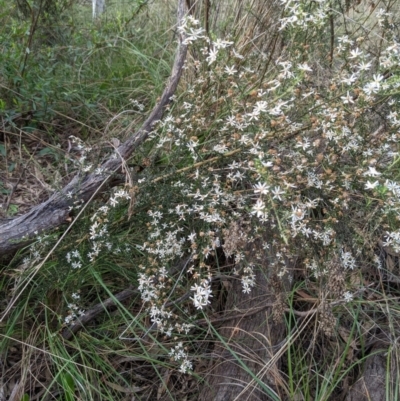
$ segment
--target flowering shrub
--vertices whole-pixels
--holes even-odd
[[[291,281],[294,277],[294,260],[301,271],[301,278],[321,301],[320,321],[326,334],[332,333],[334,322],[330,301],[349,303],[360,294],[360,280],[349,280],[353,273],[382,269],[379,245],[400,251],[399,211],[400,207],[400,185],[397,165],[399,160],[399,81],[398,72],[400,48],[395,39],[391,14],[384,10],[372,10],[377,23],[362,36],[354,20],[327,35],[330,21],[340,15],[330,2],[320,0],[315,2],[282,0],[283,15],[278,24],[283,45],[279,55],[254,53],[238,46],[233,38],[209,38],[194,17],[187,17],[179,28],[186,36],[191,52],[185,67],[184,89],[173,98],[173,104],[142,147],[144,170],[137,183],[132,217],[137,229],[145,233],[145,241],[120,246],[109,234],[109,224],[122,217],[117,211],[121,201],[131,199],[131,193],[120,189],[92,215],[87,235],[89,247],[84,253],[72,248],[66,255],[69,267],[76,272],[110,252],[135,254],[138,262],[138,288],[152,326],[176,343],[168,354],[184,373],[192,369],[190,355],[180,340],[194,328],[196,317],[214,308],[216,282],[226,275],[240,278],[244,297],[257,285],[255,271],[258,267],[245,251],[246,244],[262,238],[262,246],[271,257],[268,275]],[[73,291],[65,324],[73,324],[84,311],[81,294]],[[85,150],[76,164],[84,171],[93,170]],[[274,318],[282,318],[284,297],[278,293]],[[383,45],[376,52],[377,41]]]
[[[189,316],[164,313],[166,302],[172,295],[181,296],[189,289],[194,310],[208,309],[212,299],[212,281],[222,273],[240,276],[245,294],[255,285],[254,266],[245,262],[244,244],[258,237],[259,233],[267,230],[270,240],[263,245],[274,256],[269,263],[279,277],[293,277],[286,260],[301,260],[308,282],[329,283],[332,274],[348,275],[351,271],[381,268],[378,243],[379,239],[398,252],[400,241],[398,218],[400,185],[397,180],[399,127],[398,74],[400,49],[388,25],[389,13],[375,9],[376,30],[369,32],[370,40],[360,36],[353,37],[345,31],[333,38],[333,49],[321,48],[310,39],[304,44],[305,37],[320,38],[333,12],[331,3],[282,1],[285,12],[280,28],[290,43],[262,77],[255,69],[257,65],[251,55],[243,56],[230,40],[209,40],[195,20],[189,17],[180,28],[188,35],[186,41],[193,47],[193,57],[187,64],[187,91],[175,99],[171,110],[151,136],[156,150],[172,170],[154,184],[153,176],[146,176],[139,181],[144,193],[158,191],[168,196],[167,202],[157,203],[149,209],[148,240],[138,248],[147,255],[147,262],[141,266],[139,290],[160,331],[171,335],[173,326],[181,330],[179,319],[187,320]],[[339,287],[319,285],[319,298],[351,301],[360,288],[343,278]],[[377,56],[372,50],[375,38],[384,37],[384,45]],[[187,263],[178,273],[172,266],[186,255],[190,255]],[[332,58],[324,60],[315,57],[324,52],[330,52]]]

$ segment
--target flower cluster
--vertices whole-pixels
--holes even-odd
[[[130,195],[123,189],[117,189],[109,198],[108,204],[101,206],[94,212],[90,218],[91,225],[88,229],[88,237],[90,241],[90,248],[87,254],[82,254],[78,249],[74,249],[66,253],[66,259],[70,268],[74,270],[81,270],[84,266],[96,261],[102,251],[118,254],[124,250],[129,251],[130,247],[127,243],[124,248],[119,244],[115,244],[110,237],[108,224],[112,218],[112,212],[121,201],[130,199]],[[68,303],[68,313],[64,320],[66,324],[73,324],[76,319],[84,314],[84,309],[76,303],[80,298],[79,293],[72,293],[73,303]],[[80,283],[80,276],[75,273],[75,282]]]
[[[69,138],[70,142],[69,153],[75,155],[70,158],[75,165],[83,172],[88,172],[92,170],[93,165],[90,163],[88,163],[88,156],[92,151],[92,147],[87,145],[79,138],[75,136],[71,135]]]
[[[43,255],[47,249],[51,242],[50,239],[51,239],[49,235],[44,234],[40,235],[36,230],[35,235],[37,235],[36,240],[29,248],[29,250],[30,254],[23,259],[23,265],[27,266],[31,266],[31,265],[40,261],[43,257]]]
[[[280,30],[284,30],[289,27],[305,30],[313,26],[323,26],[328,17],[331,6],[330,2],[325,0],[319,0],[311,4],[303,1],[289,0],[281,0],[281,4],[284,6],[285,14],[280,21]]]
[[[196,284],[190,288],[194,295],[192,299],[194,306],[198,309],[202,309],[210,303],[209,298],[212,297],[212,293],[210,285],[209,280],[205,279],[200,283],[200,285]]]
[[[82,266],[82,258],[78,250],[74,250],[67,253],[66,258],[68,263],[71,267],[73,269],[80,269]]]
[[[110,207],[115,208],[121,200],[130,200],[130,195],[125,190],[119,189],[110,197],[108,202],[110,206],[105,205],[100,207],[92,216],[91,219],[92,224],[89,230],[91,243],[91,250],[87,256],[92,263],[99,255],[102,249],[106,249],[111,252],[113,248],[112,242],[109,240],[108,223],[109,221],[108,216],[110,212]]]
[[[184,348],[182,342],[179,342],[175,347],[171,349],[169,355],[173,360],[178,362],[180,363],[180,367],[179,371],[182,373],[187,373],[191,371],[193,367],[191,362],[188,358],[188,354]]]
[[[243,274],[241,278],[242,285],[244,294],[245,293],[250,293],[252,287],[254,287],[256,283],[255,280],[256,278],[254,272],[254,266],[251,264],[247,264],[243,269]]]
[[[64,323],[67,325],[73,326],[78,318],[85,315],[85,311],[78,305],[80,298],[80,294],[78,293],[73,293],[72,292],[71,297],[74,301],[74,302],[68,304],[67,307],[69,308],[67,316],[64,319]]]

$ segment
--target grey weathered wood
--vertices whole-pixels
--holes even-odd
[[[251,294],[243,294],[241,280],[236,280],[228,294],[226,305],[226,309],[232,311],[231,315],[237,315],[238,310],[246,310],[250,311],[259,308],[257,313],[246,316],[225,321],[218,331],[224,341],[216,341],[213,350],[210,370],[205,379],[199,399],[201,401],[224,401],[243,400],[250,401],[271,400],[265,389],[261,384],[256,382],[232,353],[232,350],[246,366],[248,370],[273,391],[279,388],[275,384],[279,379],[278,363],[273,362],[273,357],[280,350],[279,345],[284,337],[285,327],[283,323],[277,323],[272,320],[272,306],[267,306],[264,310],[259,307],[263,305],[272,305],[275,299],[269,283],[268,276],[271,270],[264,251],[264,260],[254,260],[258,266],[256,270],[256,287],[252,289]],[[253,255],[258,251],[248,248],[248,254]],[[252,244],[252,246],[261,249],[260,245]]]
[[[101,166],[104,172],[100,174],[91,173],[85,175],[79,174],[66,186],[62,190],[55,193],[45,202],[33,208],[25,214],[9,220],[0,221],[0,256],[17,250],[25,246],[41,232],[49,230],[66,223],[69,215],[69,208],[77,199],[87,203],[94,195],[98,195],[108,187],[104,183],[110,186],[114,186],[122,181],[115,179],[115,173],[121,170],[123,164],[146,138],[154,127],[155,123],[160,120],[166,107],[170,102],[179,82],[186,57],[187,46],[184,42],[183,33],[179,38],[179,44],[170,78],[159,101],[139,130],[125,142],[119,146],[113,157],[107,160]],[[178,6],[178,25],[185,14],[185,0],[180,0]]]
[[[92,0],[92,13],[93,19],[97,18],[98,17],[104,12],[105,8],[105,0]]]
[[[344,401],[386,401],[398,399],[400,395],[400,389],[396,380],[398,372],[398,367],[394,365],[388,368],[387,366],[388,358],[384,355],[386,354],[385,350],[376,354],[377,350],[373,350],[371,355],[366,360],[362,375],[350,389]],[[396,359],[392,359],[393,364],[397,364]],[[386,381],[388,374],[390,379]],[[386,398],[388,394],[390,398]]]

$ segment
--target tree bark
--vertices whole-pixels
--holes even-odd
[[[0,221],[0,255],[4,255],[17,250],[29,244],[39,233],[49,230],[66,223],[70,212],[70,208],[76,200],[87,202],[102,193],[106,188],[105,183],[110,187],[121,183],[121,179],[115,178],[115,173],[120,171],[129,157],[147,138],[157,121],[161,119],[166,106],[171,102],[171,97],[174,93],[180,80],[187,51],[187,46],[184,42],[183,33],[179,39],[179,44],[170,78],[158,103],[140,129],[117,149],[113,156],[104,162],[101,167],[102,174],[91,173],[86,175],[79,174],[65,187],[60,191],[55,193],[45,202],[35,207],[25,214],[13,219]],[[185,14],[185,0],[180,0],[178,4],[178,25]]]
[[[400,395],[400,390],[396,380],[398,372],[398,367],[394,365],[398,362],[393,360],[393,366],[387,368],[388,359],[385,355],[388,350],[382,350],[382,352],[376,353],[367,358],[363,374],[351,388],[346,396],[345,401],[386,401],[398,399]],[[388,374],[390,379],[386,381]]]
[[[104,11],[105,7],[105,0],[92,0],[92,9],[93,19],[95,19],[99,17]]]
[[[284,339],[285,327],[283,323],[277,323],[272,320],[272,307],[270,306],[254,314],[241,318],[235,318],[225,323],[218,331],[223,340],[216,343],[213,350],[212,365],[210,372],[206,375],[203,389],[199,397],[199,401],[231,401],[235,400],[248,401],[272,400],[271,394],[279,387],[275,385],[280,379],[278,364],[274,357],[279,349],[279,343]],[[238,309],[250,311],[268,303],[272,305],[276,298],[271,289],[268,278],[269,270],[267,255],[264,254],[264,261],[256,260],[259,266],[255,272],[257,286],[248,294],[243,294],[241,280],[237,280],[229,291],[226,303],[226,308],[233,315],[238,314]],[[256,253],[253,248],[252,254]],[[259,251],[261,246],[257,246]]]

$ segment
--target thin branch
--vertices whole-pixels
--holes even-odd
[[[109,298],[103,302],[101,302],[96,305],[88,311],[86,311],[84,315],[80,317],[78,321],[72,326],[65,327],[62,331],[61,334],[64,339],[68,340],[81,329],[85,325],[99,314],[104,311],[129,298],[134,295],[138,295],[140,294],[138,290],[133,289],[133,287],[129,287],[129,288],[119,293],[114,296]]]

